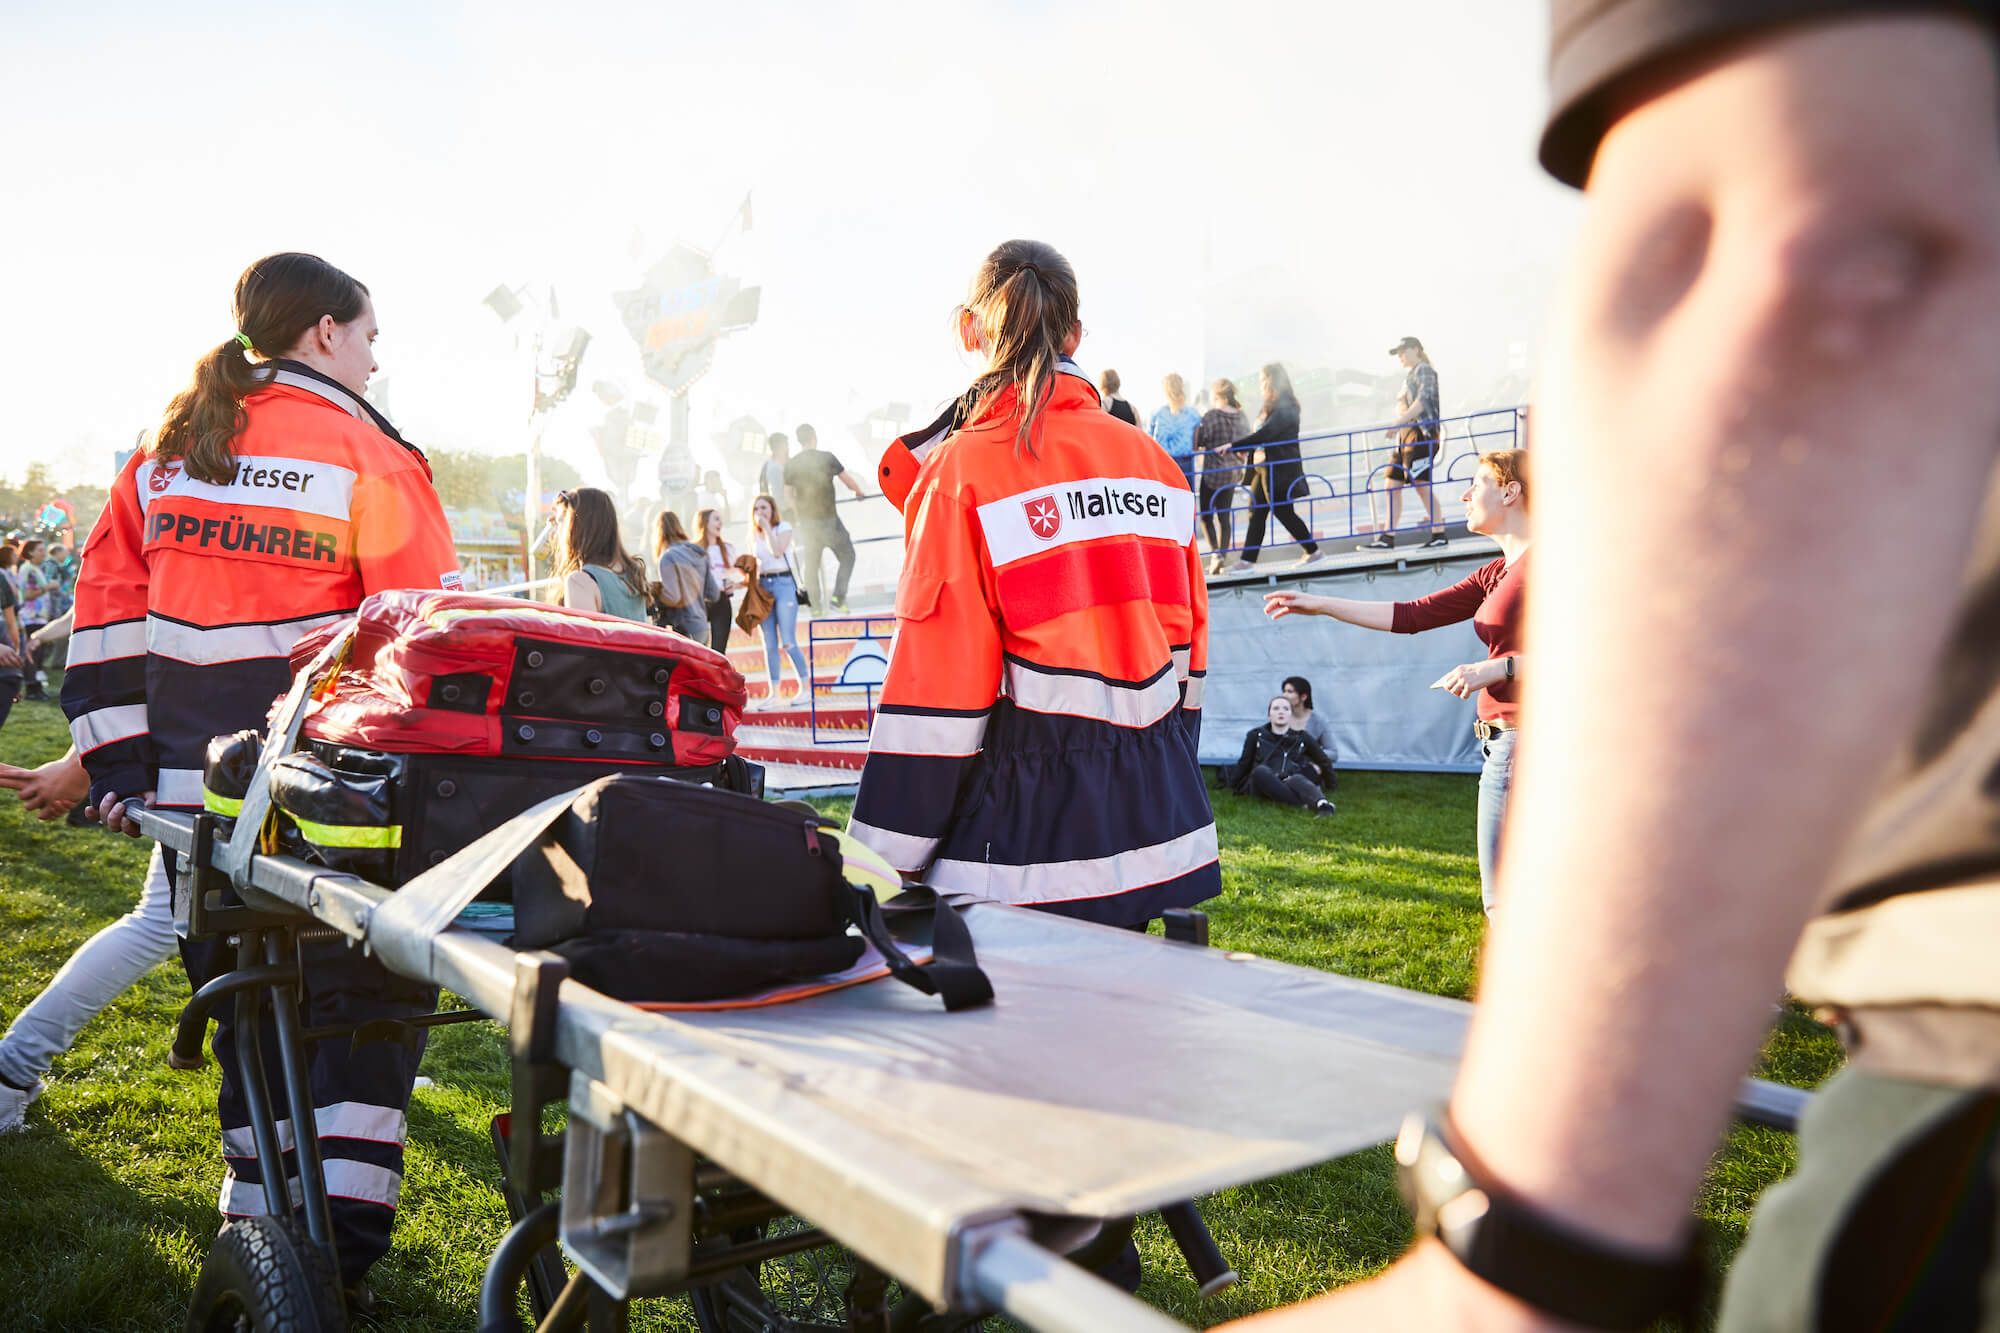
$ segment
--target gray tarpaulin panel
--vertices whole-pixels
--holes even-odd
[[[1321,617],[1290,617],[1273,623],[1262,614],[1267,581],[1210,584],[1209,671],[1204,693],[1200,756],[1204,763],[1234,762],[1246,731],[1265,722],[1267,705],[1286,675],[1302,675],[1313,683],[1316,709],[1331,724],[1338,766],[1475,770],[1480,760],[1472,729],[1476,705],[1427,687],[1453,666],[1487,657],[1469,622],[1416,635],[1401,635],[1363,629]],[[1407,601],[1451,585],[1499,553],[1483,545],[1480,554],[1434,562],[1411,562],[1407,569],[1338,570],[1282,580],[1278,586],[1360,600]]]

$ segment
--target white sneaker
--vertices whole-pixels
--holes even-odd
[[[45,1084],[39,1080],[31,1088],[19,1089],[0,1081],[0,1135],[22,1129],[26,1110],[44,1092]]]

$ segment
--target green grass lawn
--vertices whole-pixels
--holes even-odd
[[[174,1016],[188,989],[177,967],[168,964],[115,1003],[57,1064],[24,1132],[0,1138],[0,1325],[10,1330],[165,1330],[179,1327],[199,1263],[216,1228],[215,1072],[176,1074],[164,1064]],[[1372,980],[1462,998],[1472,990],[1481,921],[1472,839],[1475,783],[1471,777],[1356,773],[1344,776],[1338,818],[1324,821],[1225,794],[1216,798],[1224,852],[1224,895],[1209,906],[1215,944]],[[374,1273],[386,1329],[470,1330],[482,1264],[506,1226],[486,1125],[507,1099],[507,1073],[499,1030],[479,1023],[435,1032],[423,1068],[436,1085],[416,1093],[396,1250]],[[1386,1147],[1204,1200],[1203,1214],[1244,1281],[1216,1302],[1201,1303],[1162,1225],[1141,1223],[1147,1299],[1198,1326],[1301,1298],[1371,1273],[1396,1256],[1409,1238]],[[11,1019],[91,932],[133,905],[147,855],[144,843],[27,819],[12,800],[0,795],[0,931],[9,965],[0,974],[0,1017]],[[1725,1256],[1734,1252],[1757,1194],[1792,1164],[1789,1136],[1738,1129],[1718,1158],[1699,1206]],[[1761,1074],[1808,1087],[1836,1066],[1839,1050],[1826,1031],[1795,1011],[1770,1042]],[[0,759],[33,764],[60,754],[67,740],[55,705],[19,703],[0,737]],[[684,1303],[661,1300],[635,1311],[634,1328],[692,1328]],[[1645,1041],[1644,1023],[1635,1015],[1631,1039]]]

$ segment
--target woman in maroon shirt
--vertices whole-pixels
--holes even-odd
[[[1483,455],[1464,497],[1468,531],[1494,538],[1503,554],[1455,585],[1409,602],[1369,602],[1282,590],[1266,593],[1266,614],[1274,619],[1293,614],[1323,615],[1365,628],[1411,634],[1470,619],[1489,652],[1484,660],[1455,667],[1433,685],[1464,699],[1478,694],[1476,729],[1483,755],[1478,801],[1477,842],[1484,910],[1491,913],[1501,834],[1517,736],[1518,678],[1522,667],[1521,637],[1525,624],[1524,595],[1529,534],[1526,452],[1508,449]]]

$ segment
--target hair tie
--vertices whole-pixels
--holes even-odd
[[[240,343],[245,350],[255,350],[252,341],[248,335],[238,330],[234,336],[236,340]]]

